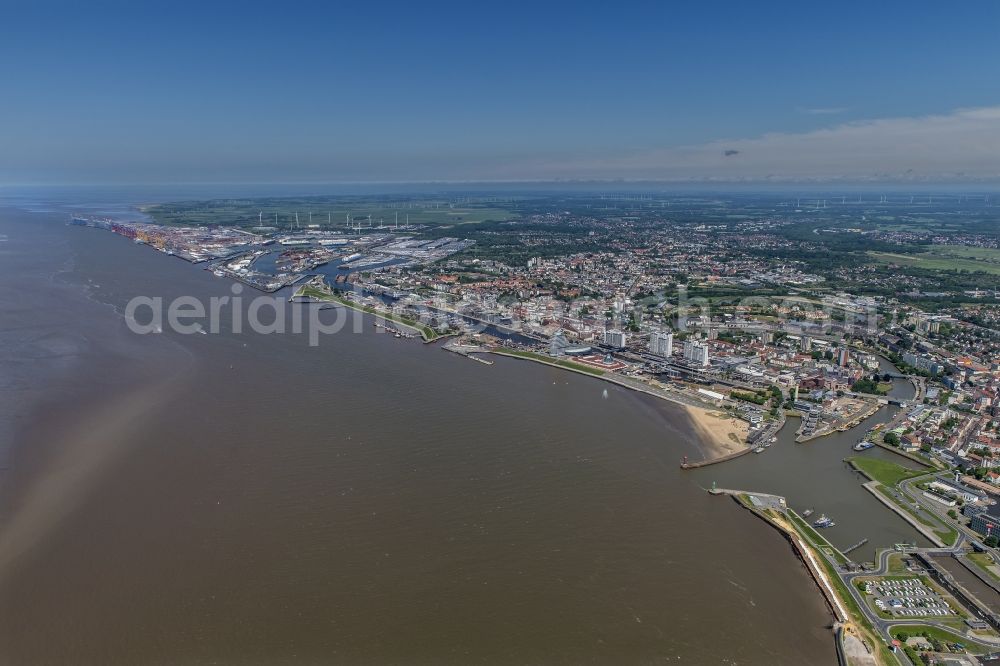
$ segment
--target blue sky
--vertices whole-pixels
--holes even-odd
[[[3,2],[0,37],[0,182],[299,182],[644,178],[672,180],[752,179],[996,179],[1000,171],[1000,88],[998,83],[1000,4],[991,0],[962,2],[805,3],[801,2],[601,3],[329,3],[45,2]]]

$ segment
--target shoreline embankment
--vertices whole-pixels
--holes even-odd
[[[746,441],[747,434],[731,425],[727,428],[719,426],[731,420],[715,416],[708,407],[696,407],[653,390],[644,388],[618,379],[613,373],[607,372],[596,373],[548,361],[543,358],[510,353],[500,349],[481,349],[482,352],[533,362],[605,381],[630,390],[655,397],[682,408],[692,424],[692,428],[696,431],[711,454],[701,461],[682,464],[682,468],[699,467],[726,461],[740,456],[753,450]],[[734,441],[729,435],[733,435],[740,441]],[[742,446],[737,450],[732,450],[735,445]]]

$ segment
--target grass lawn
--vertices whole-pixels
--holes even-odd
[[[603,370],[562,359],[557,359],[533,352],[518,350],[502,350],[502,353],[514,356],[531,359],[558,366],[579,371],[597,376],[602,376],[605,374]]]
[[[304,285],[297,290],[294,296],[299,297],[306,297],[318,300],[328,300],[331,295],[330,293],[309,285]]]
[[[966,558],[980,568],[983,572],[996,581],[1000,582],[1000,576],[996,572],[996,568],[997,568],[992,559],[987,553],[968,553]]]
[[[951,632],[934,626],[926,625],[897,625],[890,628],[891,634],[895,637],[901,632],[905,633],[909,636],[913,636],[926,634],[930,637],[935,638],[940,641],[948,643],[958,643],[963,644],[968,651],[974,654],[983,654],[987,652],[987,649],[971,642],[970,639],[958,633]]]
[[[1000,249],[992,248],[951,245],[931,245],[930,252],[936,255],[954,258],[958,258],[981,262],[1000,266]]]
[[[796,513],[789,511],[788,515],[798,531],[817,547],[831,554],[839,565],[845,563],[849,560],[844,556],[831,544],[810,525]]]
[[[942,541],[946,545],[950,545],[954,544],[958,536],[957,530],[941,522],[935,517],[931,516],[926,512],[919,513],[914,509],[909,501],[898,498],[888,489],[883,485],[879,485],[876,489],[882,496],[900,508],[923,525],[931,529]]]
[[[908,574],[912,576],[903,563],[903,556],[900,552],[889,556],[888,561],[888,572],[889,576],[909,577],[906,575]]]
[[[886,486],[894,487],[901,481],[926,474],[927,470],[912,470],[890,461],[864,456],[857,456],[848,459],[854,467],[860,470],[873,479]]]

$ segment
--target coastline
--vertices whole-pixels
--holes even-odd
[[[482,352],[533,362],[609,382],[618,386],[658,398],[683,409],[699,439],[700,448],[706,453],[703,460],[695,464],[699,466],[715,462],[721,462],[749,452],[751,448],[746,441],[749,430],[748,424],[733,417],[726,416],[721,412],[693,406],[673,399],[658,392],[641,388],[617,379],[612,373],[604,372],[598,373],[561,364],[538,357],[514,354],[498,349],[483,349]]]
[[[420,335],[424,343],[430,343],[448,337],[453,334],[441,334],[426,326],[395,314],[388,310],[364,305],[339,296],[331,292],[322,291],[309,283],[304,283],[294,291],[289,301],[293,303],[330,303],[387,320],[414,331]],[[311,292],[305,293],[307,289]]]
[[[666,395],[659,394],[652,389],[647,391],[611,377],[600,377],[626,388],[645,393],[685,407],[692,425],[704,439],[699,445],[708,451],[710,439],[726,433],[728,428],[727,419],[721,418],[709,408],[698,408],[671,399]],[[107,426],[108,431],[95,432],[85,440],[88,444],[92,441],[107,445],[101,438],[138,441],[142,438],[136,432],[141,429],[141,423],[114,413],[106,414],[95,414],[95,422]],[[151,386],[148,391],[143,391],[122,402],[128,407],[127,412],[136,411],[135,417],[141,422],[144,410],[152,403],[164,404],[170,396],[170,386],[160,387],[165,393],[157,398],[157,387]],[[65,497],[76,499],[79,494],[89,494],[93,488],[94,474],[84,474],[82,478],[59,477],[65,481],[70,481],[65,491]],[[115,446],[105,457],[103,449],[99,451],[87,446],[88,452],[94,454],[94,467],[112,471],[123,450]],[[64,521],[51,524],[45,523],[56,531],[65,529],[72,521]],[[719,446],[723,449],[735,443],[727,437]],[[212,338],[193,337],[191,342],[199,344]],[[571,368],[552,363],[554,367],[576,371]],[[229,496],[223,506],[231,506]],[[736,453],[747,453],[750,449],[746,448]],[[585,372],[579,372],[593,377],[598,375]],[[210,504],[209,509],[219,511],[215,506]],[[44,504],[50,507],[53,499]],[[802,581],[807,590],[808,582]],[[75,502],[63,502],[69,506]],[[54,521],[62,516],[53,516]]]
[[[761,509],[754,506],[751,496],[778,499],[784,507],[785,499],[780,497],[746,491],[724,490],[709,491],[718,495],[728,495],[741,506],[779,532],[789,543],[821,593],[835,621],[831,628],[840,664],[885,664],[896,663],[880,636],[855,606],[853,601],[843,588],[844,584],[832,569],[832,565],[817,549],[816,544],[810,544],[795,524],[795,520],[803,520],[789,508],[781,512],[771,508]]]
[[[702,438],[712,445],[712,460],[721,458],[728,459],[747,452],[752,448],[746,443],[749,432],[749,426],[746,422],[727,415],[722,412],[699,408],[688,405],[682,405],[686,410],[689,417]]]

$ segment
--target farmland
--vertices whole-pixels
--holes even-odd
[[[920,268],[931,270],[981,272],[1000,275],[1000,249],[951,245],[927,245],[927,251],[913,254],[903,254],[883,252],[871,252],[868,254],[880,263]]]

